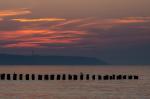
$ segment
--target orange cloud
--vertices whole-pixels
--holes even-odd
[[[5,48],[14,48],[31,47],[46,47],[48,46],[43,46],[43,44],[70,44],[76,42],[77,42],[83,38],[86,33],[82,31],[67,31],[63,30],[65,31],[53,30],[17,30],[19,31],[0,32],[1,36],[0,37],[0,41],[13,42],[15,43],[6,44],[2,46]]]
[[[20,30],[16,31],[13,31],[9,32],[11,31],[7,32],[2,32],[0,33],[1,35],[0,40],[14,40],[20,37],[22,37],[32,35],[37,35],[35,34],[39,35],[37,34],[43,34],[49,32],[49,30]]]
[[[61,18],[37,18],[29,19],[25,18],[22,18],[18,19],[12,19],[13,21],[24,22],[52,22],[61,21],[65,21],[67,19]]]
[[[25,8],[21,8],[23,9],[19,9],[5,10],[0,10],[0,17],[4,17],[13,16],[21,15],[30,14],[32,12]]]

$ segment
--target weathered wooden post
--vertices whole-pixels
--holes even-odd
[[[92,75],[92,80],[96,80],[96,76],[94,75]]]
[[[84,80],[84,74],[82,73],[80,73],[80,80]]]
[[[17,74],[15,72],[13,75],[13,80],[17,80]]]
[[[126,80],[127,78],[127,76],[125,75],[123,75],[123,79]]]
[[[31,78],[29,76],[31,75],[27,74],[25,76],[26,80],[29,80]]]
[[[88,74],[86,74],[86,80],[90,80],[90,75]]]
[[[117,75],[117,80],[122,80],[122,75]]]
[[[42,78],[42,75],[38,75],[38,80],[42,80],[43,76]]]
[[[44,75],[44,80],[49,80],[49,75]]]
[[[50,80],[55,80],[55,75],[53,74],[51,75],[50,76]]]
[[[57,74],[57,75],[56,79],[59,80],[61,80],[61,75]]]
[[[11,80],[11,74],[7,74],[7,80]]]
[[[32,74],[31,77],[32,80],[35,80],[35,74]]]
[[[68,80],[72,80],[72,78],[73,78],[71,74],[68,75]]]
[[[132,74],[131,76],[130,74],[128,77],[129,80],[132,80],[133,78]]]
[[[135,75],[134,78],[134,80],[138,80],[139,78],[140,77]]]
[[[75,75],[73,75],[73,80],[78,80],[78,75],[73,74]]]
[[[102,80],[102,76],[100,75],[98,75],[98,80]]]
[[[62,76],[62,80],[66,80],[66,75],[64,73]]]
[[[103,80],[109,80],[109,76],[108,75],[104,75],[103,78]]]
[[[23,74],[19,74],[19,80],[23,80]]]

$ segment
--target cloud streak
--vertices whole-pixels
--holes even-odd
[[[58,31],[48,30],[21,30],[19,31],[4,32],[0,32],[1,35],[0,40],[0,41],[11,42],[4,45],[3,44],[3,48],[14,48],[18,47],[16,48],[23,47],[40,47],[38,48],[44,47],[48,47],[43,45],[48,44],[68,44],[76,42],[78,42],[82,37],[83,36],[87,34],[85,32],[77,31],[60,31],[56,30]],[[11,43],[13,42],[15,43]]]
[[[24,43],[20,42],[22,43],[10,44],[4,45],[3,49],[4,48],[37,48],[38,47],[39,49],[40,45],[38,44],[28,43]]]
[[[122,18],[107,19],[98,19],[90,20],[89,22],[82,24],[81,24],[77,27],[84,28],[89,28],[92,27],[90,28],[96,27],[97,28],[108,29],[112,28],[116,26],[122,25],[135,24],[145,23],[150,22],[150,18],[148,17],[124,17]]]
[[[20,8],[22,9],[18,9],[4,10],[0,10],[0,17],[5,17],[14,16],[23,15],[30,14],[32,12],[26,8]]]
[[[61,21],[65,21],[67,19],[61,18],[34,18],[30,19],[24,18],[20,18],[16,19],[12,19],[13,21],[22,22],[54,22]]]

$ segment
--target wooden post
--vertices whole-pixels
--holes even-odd
[[[102,76],[100,75],[98,75],[98,80],[102,80]]]
[[[80,80],[84,80],[84,76],[83,73],[80,73]]]
[[[92,77],[92,80],[96,80],[96,76],[94,74]]]
[[[42,80],[43,76],[42,78],[42,75],[38,75],[38,80]]]
[[[72,80],[72,78],[73,78],[71,74],[68,75],[68,80]]]
[[[49,75],[44,75],[44,80],[49,80]]]
[[[25,76],[27,81],[28,80],[31,78],[29,76],[31,75],[27,74]]]
[[[90,75],[88,74],[86,74],[86,80],[90,80]]]
[[[55,80],[55,75],[50,75],[50,80]]]
[[[15,72],[13,75],[13,80],[17,80],[17,74]]]
[[[23,80],[23,74],[19,74],[19,80]]]
[[[76,80],[78,80],[78,75],[73,75],[73,79]]]
[[[108,75],[104,75],[106,76],[103,76],[103,80],[109,80],[109,76]]]
[[[62,80],[66,80],[66,75],[64,73],[62,76]]]
[[[117,75],[117,80],[122,80],[122,75]]]
[[[7,80],[11,80],[11,74],[7,74]]]
[[[35,74],[32,74],[31,76],[32,80],[35,80]]]

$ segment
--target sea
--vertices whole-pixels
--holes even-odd
[[[59,81],[53,80],[55,81],[36,81],[38,80],[32,81],[33,80],[27,81],[26,80],[20,81],[19,80],[15,81],[11,80],[11,81],[4,80],[4,81],[0,80],[0,99],[150,99],[150,66],[121,66],[117,65],[119,66],[0,66],[0,73],[22,73],[27,74],[25,73],[34,74],[47,74],[56,73],[54,74],[64,73],[69,74],[67,73],[75,74],[79,73],[100,74],[109,74],[107,75],[116,74],[137,75],[139,76],[139,80],[101,80],[94,80],[96,81],[91,80],[87,80],[79,81],[81,80],[74,81],[64,80],[66,81],[61,80]]]

